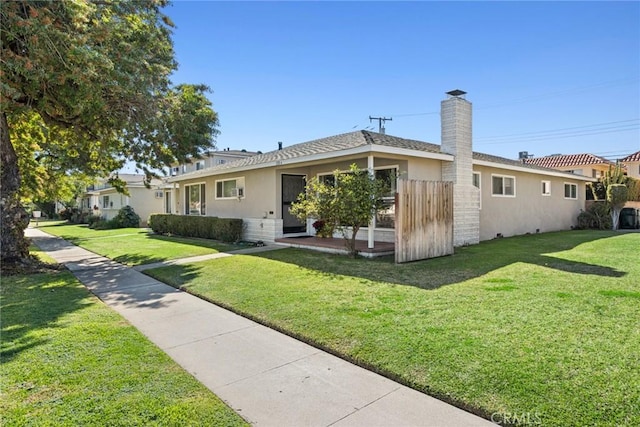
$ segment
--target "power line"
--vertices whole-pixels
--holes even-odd
[[[632,119],[600,123],[563,128],[547,130],[526,132],[511,134],[492,136],[474,138],[474,140],[485,139],[496,139],[516,137],[527,135],[545,134],[577,129],[591,128],[601,126],[605,126],[615,124],[634,122],[640,122],[640,119],[636,118],[637,119]]]
[[[627,132],[633,130],[640,129],[640,126],[634,125],[635,126],[626,129],[606,130],[601,129],[597,131],[593,132],[587,132],[568,134],[551,135],[534,137],[524,138],[520,138],[512,139],[508,141],[490,142],[481,142],[477,145],[485,145],[508,144],[520,144],[524,142],[529,142],[544,141],[552,139],[556,139],[575,138],[580,136],[599,135],[610,133]]]
[[[551,98],[568,94],[587,91],[596,88],[602,88],[628,84],[640,80],[637,76],[633,78],[629,78],[621,79],[598,83],[581,87],[567,89],[549,93],[518,98],[502,103],[479,106],[475,107],[475,110],[482,109],[498,108],[507,105],[519,104],[529,102],[537,101],[542,99]]]

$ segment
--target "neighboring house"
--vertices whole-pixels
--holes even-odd
[[[627,175],[636,179],[640,179],[640,150],[620,160],[620,162],[625,166],[627,171]]]
[[[258,152],[250,152],[246,150],[232,150],[228,148],[219,151],[209,151],[201,157],[182,164],[173,164],[169,166],[171,176],[176,176],[181,175],[195,171],[217,166],[259,154]]]
[[[463,91],[452,91],[442,103],[442,146],[368,131],[357,131],[298,144],[228,163],[169,178],[168,183],[180,184],[172,189],[176,210],[179,214],[242,218],[245,224],[244,239],[270,241],[283,237],[313,234],[312,221],[301,222],[289,213],[289,206],[305,188],[306,179],[312,177],[330,177],[334,170],[346,170],[353,162],[363,169],[370,168],[380,179],[396,175],[404,179],[454,182],[453,221],[454,245],[472,244],[497,237],[568,229],[576,224],[578,214],[585,206],[585,182],[596,181],[592,178],[527,164],[514,160],[472,152],[471,127],[471,103],[465,99]],[[362,228],[358,239],[393,242],[395,237],[394,222],[394,199],[391,195],[387,208],[377,216],[373,227]]]
[[[583,154],[573,154],[567,155],[557,154],[541,157],[527,158],[523,159],[524,163],[562,171],[595,178],[601,178],[610,167],[614,167],[615,163],[601,157],[588,153]]]
[[[141,226],[146,226],[147,220],[150,215],[154,213],[162,213],[166,212],[166,206],[164,185],[161,179],[153,179],[150,184],[149,188],[144,185],[144,175],[132,174],[119,174],[119,178],[125,181],[129,195],[118,193],[114,187],[110,185],[106,179],[101,179],[97,184],[90,186],[82,197],[81,204],[82,211],[92,211],[94,215],[99,215],[109,220],[116,216],[119,210],[123,207],[128,205],[132,207],[136,213],[141,217]]]

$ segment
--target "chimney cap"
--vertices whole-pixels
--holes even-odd
[[[458,97],[466,94],[466,92],[459,89],[457,89],[447,92],[446,93],[446,94],[454,97]]]

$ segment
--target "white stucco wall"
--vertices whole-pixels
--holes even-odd
[[[577,216],[585,205],[585,186],[584,182],[567,178],[547,176],[531,173],[516,172],[499,168],[483,167],[476,166],[473,171],[481,173],[480,240],[487,240],[495,238],[499,232],[505,237],[530,233],[566,230],[577,224]],[[511,176],[515,177],[516,183],[515,197],[497,196],[492,196],[492,174]],[[564,182],[577,184],[577,200],[565,199],[564,194]],[[542,180],[550,181],[551,194],[547,196],[542,195]]]
[[[628,176],[638,179],[640,179],[640,162],[626,162],[625,165],[627,168],[627,172]]]
[[[102,190],[97,198],[96,204],[99,208],[97,214],[109,220],[114,218],[118,213],[121,208],[128,205],[132,207],[141,220],[141,226],[146,226],[148,218],[152,213],[164,213],[164,197],[158,199],[155,194],[158,190],[154,188],[134,187],[128,187],[129,195],[120,194],[114,189]],[[109,207],[103,207],[103,196],[109,196]]]

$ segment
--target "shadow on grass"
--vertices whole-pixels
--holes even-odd
[[[393,257],[387,257],[375,259],[352,259],[342,255],[335,255],[300,249],[289,249],[260,253],[252,256],[293,264],[331,276],[343,275],[403,285],[409,285],[427,289],[434,289],[447,285],[457,283],[484,275],[490,272],[515,263],[527,263],[570,273],[608,277],[622,277],[627,273],[607,266],[574,261],[554,257],[548,254],[569,250],[581,244],[619,235],[611,232],[576,231],[520,236],[483,242],[478,245],[456,248],[455,255],[403,264],[395,264]]]
[[[161,267],[144,271],[143,274],[167,284],[177,289],[186,290],[189,283],[201,275],[202,267],[198,264],[184,264],[182,265],[174,265],[165,267]]]
[[[26,276],[14,276],[3,278],[0,301],[0,309],[2,320],[2,338],[0,348],[0,357],[4,363],[11,360],[21,352],[45,343],[46,339],[38,336],[37,331],[42,329],[58,327],[56,323],[59,318],[67,314],[81,309],[90,304],[86,299],[89,295],[86,289],[79,284],[69,272],[55,272],[57,273],[38,274]]]

